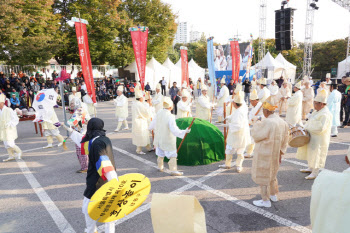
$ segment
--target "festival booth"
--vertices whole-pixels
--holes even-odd
[[[337,78],[337,79],[341,79],[344,75],[345,77],[347,70],[346,72],[346,67],[347,63],[349,67],[350,63],[350,55],[348,58],[338,63]]]
[[[191,80],[198,80],[199,77],[200,79],[201,77],[202,81],[205,76],[205,69],[199,66],[192,58],[188,64],[189,70],[189,77],[193,79]]]
[[[177,82],[180,86],[181,82],[181,68],[178,67],[174,65],[168,57],[163,64],[163,66],[169,70],[169,85],[171,86],[173,82]]]
[[[282,76],[286,78],[292,82],[290,83],[295,83],[295,79],[297,66],[294,65],[286,60],[280,52],[277,57],[274,59],[284,65],[284,69],[280,74],[279,76]]]
[[[153,79],[154,75],[154,71],[150,68],[146,66],[145,79],[145,83],[146,85],[148,81],[149,82],[151,89],[154,90],[156,85],[156,84]],[[137,68],[136,61],[134,60],[131,64],[124,69],[130,71],[130,73],[135,73],[135,80],[138,81],[140,80]]]
[[[152,57],[146,66],[146,77],[147,75],[148,68],[149,69],[153,70],[153,75],[152,79],[155,84],[159,82],[164,76],[164,79],[167,81],[168,85],[170,81],[169,80],[170,73],[168,69],[166,68],[153,57]],[[152,86],[150,81],[151,89],[154,90],[155,90],[155,86],[156,85]],[[147,83],[147,77],[145,83],[146,85]]]
[[[265,67],[263,68],[267,69],[267,76],[266,78],[271,81],[271,80],[278,79],[280,78],[281,74],[284,69],[284,65],[278,61],[275,60],[270,53],[269,51],[262,60],[250,69],[258,73],[260,67]]]

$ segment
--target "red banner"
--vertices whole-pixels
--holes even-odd
[[[130,29],[133,46],[136,63],[142,89],[143,91],[144,89],[145,83],[145,79],[146,59],[147,52],[148,32],[148,28],[146,27],[136,27]]]
[[[231,48],[232,60],[232,78],[234,81],[234,83],[238,82],[240,69],[240,54],[239,45],[238,41],[230,41]]]
[[[183,84],[185,80],[188,86],[189,85],[189,81],[188,64],[188,60],[187,49],[181,49],[181,66],[182,72],[181,87]]]
[[[95,104],[96,102],[96,95],[94,82],[92,68],[90,55],[89,51],[88,38],[87,34],[86,25],[85,23],[77,22],[75,22],[75,24],[77,39],[79,48],[79,52],[82,69],[83,74],[88,94],[92,99]]]

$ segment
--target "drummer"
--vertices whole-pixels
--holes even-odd
[[[297,153],[297,158],[303,160],[308,160],[308,168],[299,170],[303,173],[312,173],[304,179],[311,180],[316,178],[318,174],[320,169],[324,168],[328,151],[330,140],[330,136],[332,121],[332,115],[326,106],[327,104],[327,90],[323,90],[319,92],[314,101],[314,105],[315,111],[311,115],[305,126],[305,130],[307,130],[310,134],[310,142],[304,146],[298,148]]]

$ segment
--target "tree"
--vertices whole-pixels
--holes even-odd
[[[58,29],[58,17],[52,14],[52,8],[53,0],[34,0],[30,1],[22,0],[14,0],[10,1],[4,0],[0,0],[0,4],[2,7],[0,14],[0,46],[3,48],[0,52],[0,60],[4,60],[7,64],[28,65],[44,65],[55,54],[60,38],[55,36]]]

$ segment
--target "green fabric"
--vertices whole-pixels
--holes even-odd
[[[345,94],[347,94],[347,92],[350,88],[350,85],[348,85],[346,89]]]
[[[180,149],[178,155],[178,165],[184,165],[188,166],[203,165],[210,164],[225,159],[224,144],[224,137],[221,131],[215,126],[207,121],[197,118],[196,118],[191,129],[191,131],[187,136]],[[191,124],[193,117],[189,117],[187,118],[181,118],[176,120],[177,126],[183,130],[187,128]],[[177,138],[177,149],[183,139]],[[166,163],[168,161],[165,157]]]

